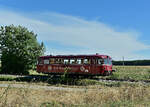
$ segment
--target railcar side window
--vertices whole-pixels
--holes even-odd
[[[90,59],[84,59],[84,64],[90,64]]]
[[[63,64],[64,63],[64,59],[60,58],[59,61],[60,64]]]
[[[69,59],[64,59],[64,64],[69,64]]]
[[[62,64],[63,63],[63,59],[61,58],[56,58],[55,60],[55,64]]]
[[[76,64],[76,63],[75,59],[70,59],[70,64]]]
[[[50,60],[50,64],[54,64],[55,63],[55,59],[54,58],[50,58],[49,62]]]
[[[57,58],[55,58],[55,64],[59,64],[59,59]]]
[[[88,59],[84,59],[84,64],[88,64]]]
[[[39,66],[41,64],[43,64],[43,60],[40,58],[38,61]]]
[[[98,64],[100,64],[100,65],[104,63],[104,60],[102,59],[98,59]]]
[[[49,64],[49,60],[48,59],[44,59],[44,64]]]
[[[81,61],[82,63],[81,59],[77,59],[77,64],[82,64]]]

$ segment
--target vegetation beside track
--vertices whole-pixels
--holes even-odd
[[[33,86],[34,84],[43,85],[48,85],[46,86],[52,85],[62,87],[82,88],[86,90],[83,92],[73,91],[53,90],[55,91],[49,90],[42,90],[44,89],[35,90],[28,88],[14,88],[10,87],[4,88],[0,88],[0,106],[34,106],[40,107],[51,106],[58,107],[56,106],[73,107],[89,107],[93,106],[97,107],[101,106],[105,107],[112,106],[110,107],[123,106],[131,106],[135,107],[140,106],[140,107],[145,106],[150,106],[150,101],[149,103],[150,95],[150,84],[146,84],[137,82],[138,83],[122,82],[116,82],[98,81],[93,79],[83,78],[78,79],[74,78],[64,78],[64,76],[58,77],[53,78],[55,77],[44,78],[49,76],[44,74],[36,74],[36,72],[32,71],[30,71],[30,76],[22,77],[4,76],[0,76],[0,83],[10,83],[8,84],[16,83],[29,85]],[[116,79],[133,80],[139,81],[144,80],[150,80],[150,66],[114,66],[118,70],[113,75],[109,76],[101,76],[97,78],[108,79],[113,79],[118,80]],[[87,89],[94,89],[94,91],[90,91]],[[37,75],[36,78],[33,77]]]
[[[47,74],[40,74],[35,71],[31,70],[30,69],[30,74],[31,75],[22,77],[8,76],[3,76],[5,75],[0,76],[0,81],[17,81],[34,82],[45,82],[51,84],[57,84],[74,85],[92,85],[99,84],[98,79],[114,80],[129,81],[134,81],[136,82],[141,81],[150,82],[150,66],[114,66],[114,69],[118,70],[116,71],[118,72],[114,72],[113,75],[107,76],[99,76],[93,79],[83,78],[65,78],[65,75],[63,75],[59,77],[48,76]]]
[[[99,77],[105,79],[118,80],[122,80],[137,81],[150,81],[150,66],[114,66],[114,69],[116,69],[116,72],[113,73],[113,75],[104,77]]]
[[[17,106],[22,107],[20,106],[41,107],[56,107],[60,106],[65,107],[92,107],[90,106],[99,107],[112,107],[129,106],[134,107],[140,106],[138,107],[150,106],[149,97],[150,99],[150,86],[145,85],[141,84],[132,85],[124,84],[125,85],[115,86],[97,85],[88,86],[82,87],[84,86],[80,86],[86,90],[84,91],[71,91],[57,90],[51,91],[53,90],[47,90],[41,89],[35,90],[28,88],[13,88],[8,86],[7,88],[0,88],[0,106],[7,107],[12,106],[16,107]],[[94,89],[93,91],[87,89],[92,89],[90,88]],[[29,88],[31,84],[30,83]]]

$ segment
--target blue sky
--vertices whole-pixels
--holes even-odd
[[[107,0],[0,0],[0,25],[9,25],[11,24],[24,26],[38,34],[38,41],[44,41],[46,46],[47,50],[45,54],[92,54],[97,53],[110,55],[113,59],[117,60],[121,60],[123,56],[128,60],[137,59],[150,59],[150,34],[149,30],[150,26],[150,15],[149,13],[150,9],[150,0]]]

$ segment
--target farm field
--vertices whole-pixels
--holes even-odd
[[[38,79],[32,78],[20,78],[8,76],[9,77],[1,76],[0,77],[0,84],[20,84],[30,86],[38,85],[41,86],[46,86],[50,87],[51,86],[69,88],[73,88],[74,90],[73,91],[65,90],[45,90],[40,88],[37,90],[29,88],[16,88],[8,86],[9,87],[0,87],[0,106],[5,107],[19,106],[19,107],[23,106],[40,107],[47,107],[51,106],[58,107],[58,106],[63,107],[114,107],[124,106],[135,107],[145,107],[150,106],[150,101],[149,103],[150,95],[150,82],[149,84],[150,76],[150,66],[114,66],[115,69],[117,69],[117,72],[114,72],[114,74],[110,76],[101,76],[97,78],[101,78],[103,79],[124,80],[130,80],[135,81],[134,83],[119,81],[113,82],[109,81],[109,82],[105,81],[105,82],[94,80],[96,79],[68,79],[63,77],[59,78],[50,78],[46,81],[42,76],[42,79],[36,78]],[[31,71],[31,75],[40,75],[34,72],[36,71]],[[140,81],[147,81],[147,83],[146,84]],[[76,91],[79,89],[84,89],[81,91]]]
[[[114,72],[113,75],[106,77],[103,78],[112,79],[118,79],[127,80],[138,81],[142,81],[142,80],[146,81],[150,81],[150,66],[114,66],[114,69],[118,70],[116,71],[118,72]]]

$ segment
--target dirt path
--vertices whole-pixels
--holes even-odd
[[[3,87],[8,88],[6,87],[15,88],[26,88],[38,90],[40,89],[47,90],[53,90],[51,91],[55,90],[68,91],[81,91],[90,90],[94,91],[96,89],[92,89],[80,88],[66,88],[68,87],[64,88],[66,87],[61,87],[49,86],[45,86],[35,85],[31,85],[17,84],[0,84],[0,87]]]

